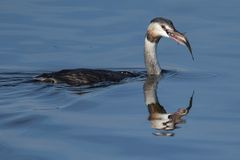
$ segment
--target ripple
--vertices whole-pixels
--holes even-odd
[[[8,111],[23,111],[49,109],[56,109],[69,106],[77,100],[77,98],[71,94],[69,94],[67,90],[61,87],[54,87],[53,85],[36,83],[32,83],[32,78],[39,74],[34,72],[2,72],[0,75],[0,85],[2,92],[0,92],[0,99],[1,109]]]
[[[220,75],[215,73],[210,73],[203,71],[181,71],[178,70],[174,71],[170,71],[168,74],[167,72],[168,76],[166,77],[172,80],[195,80],[193,81],[200,80],[209,80],[214,79],[218,76]]]

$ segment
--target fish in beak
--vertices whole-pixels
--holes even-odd
[[[194,61],[194,57],[193,56],[191,47],[189,42],[184,34],[179,32],[175,30],[176,31],[171,31],[167,32],[168,36],[175,41],[180,44],[183,45],[187,46],[188,49],[191,55],[193,61]]]

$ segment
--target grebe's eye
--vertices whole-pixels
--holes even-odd
[[[160,26],[165,30],[166,30],[166,27],[163,25]]]

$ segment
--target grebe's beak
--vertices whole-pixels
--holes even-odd
[[[171,39],[172,39],[178,43],[182,45],[188,46],[187,47],[191,55],[192,59],[193,60],[194,60],[193,53],[192,55],[192,50],[189,42],[184,34],[179,32],[175,30],[176,31],[171,31],[167,32],[167,33]]]

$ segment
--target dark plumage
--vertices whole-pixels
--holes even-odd
[[[115,71],[96,69],[98,70],[92,69],[73,69],[71,70],[62,70],[58,72],[46,73],[40,75],[34,78],[35,80],[40,81],[54,83],[65,83],[71,85],[79,86],[80,85],[90,85],[103,82],[119,82],[124,79],[130,77],[136,77],[140,75],[138,73],[134,73],[127,71]]]
[[[163,24],[164,22],[166,24],[175,30],[176,30],[171,20],[170,20],[166,18],[161,17],[157,17],[153,19],[149,22],[151,23],[155,22]]]

